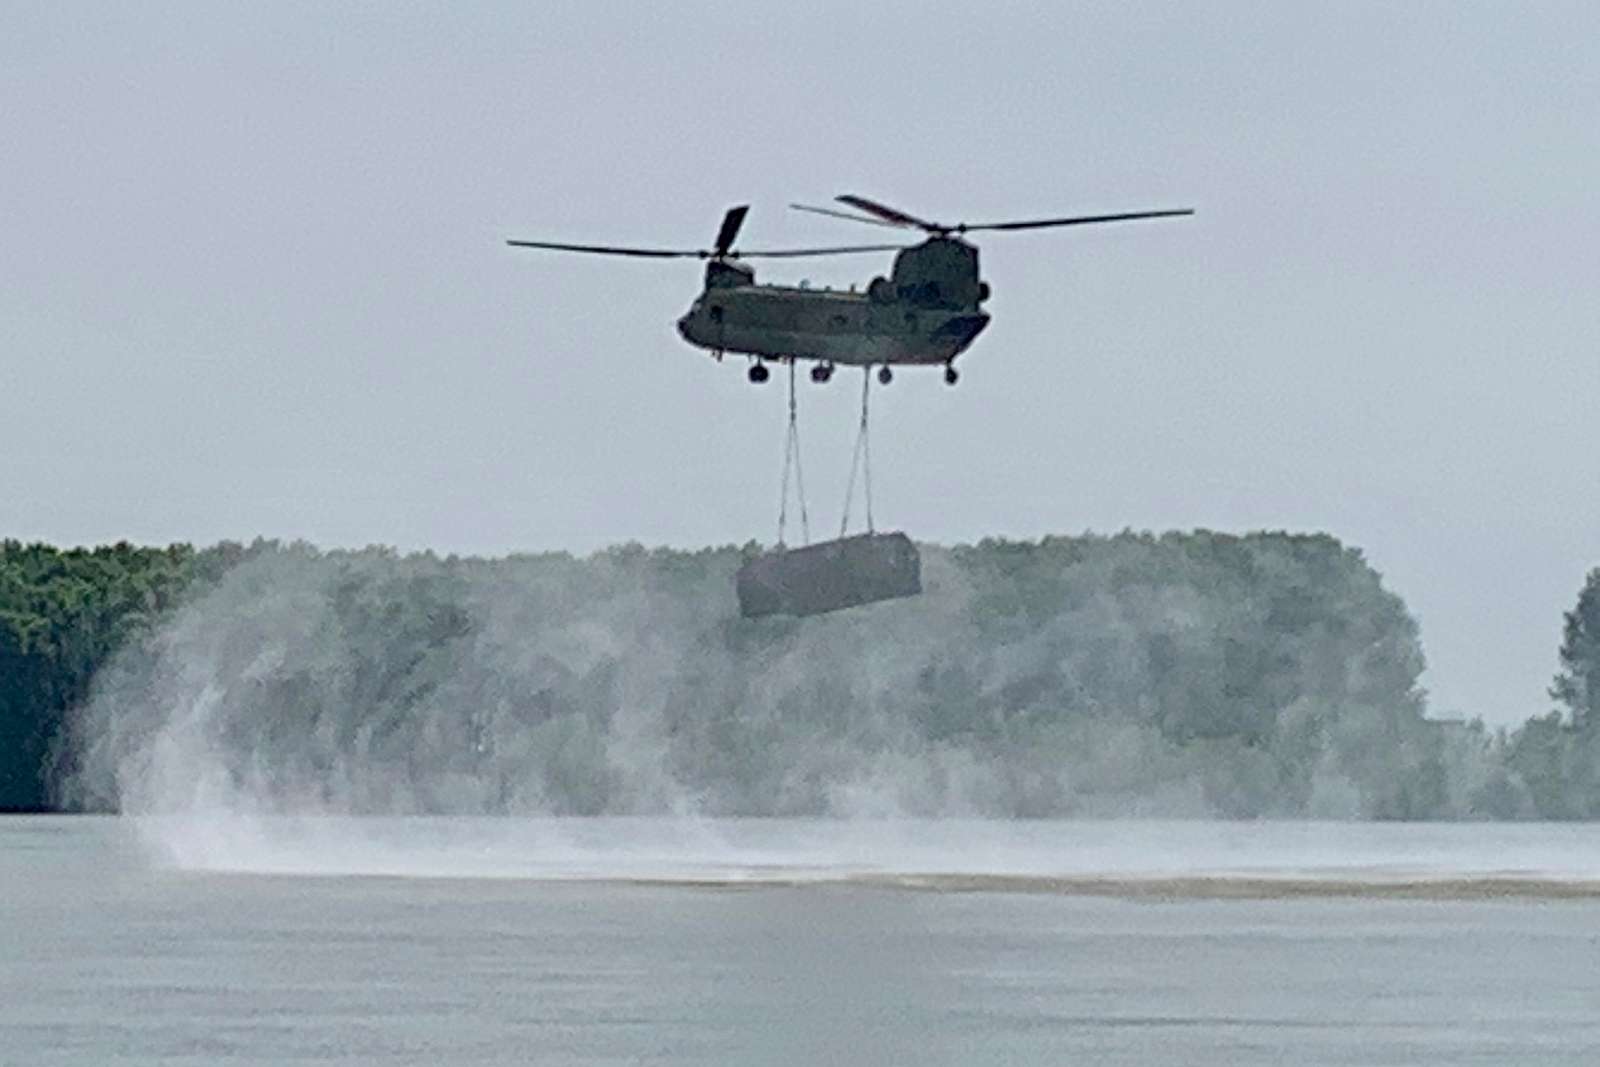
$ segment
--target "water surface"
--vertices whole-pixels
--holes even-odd
[[[284,1063],[379,1064],[1025,1063],[1354,1064],[1600,1063],[1600,835],[1584,827],[1161,823],[876,823],[617,820],[170,820],[0,819],[0,1062],[22,1064]]]

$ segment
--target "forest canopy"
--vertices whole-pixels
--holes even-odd
[[[1426,718],[1417,624],[1359,552],[1328,536],[1196,531],[924,546],[924,596],[811,619],[740,620],[733,599],[733,573],[756,546],[684,551],[621,546],[582,559],[559,553],[486,560],[274,544],[77,549],[0,542],[0,804],[10,809],[177,811],[216,806],[265,812],[836,815],[1355,817],[1363,818],[1592,817],[1600,808],[1588,774],[1586,667],[1568,664],[1554,694],[1574,706],[1507,736]]]

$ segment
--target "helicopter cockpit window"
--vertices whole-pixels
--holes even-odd
[[[709,316],[712,321],[719,323],[723,321],[724,313],[724,308],[720,305],[712,304],[709,310]]]

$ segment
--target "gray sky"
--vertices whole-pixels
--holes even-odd
[[[1194,205],[1196,218],[982,240],[994,324],[965,357],[960,387],[911,371],[875,397],[874,449],[878,522],[938,542],[1129,528],[1325,530],[1362,549],[1421,620],[1433,710],[1508,722],[1545,710],[1561,620],[1596,557],[1595,407],[1600,385],[1600,10],[1589,4],[1093,5],[777,5],[383,5],[6,6],[0,68],[0,534],[65,543],[282,538],[480,553],[640,542],[684,546],[773,538],[783,440],[783,388],[748,386],[742,360],[718,366],[671,329],[699,286],[699,265],[561,257],[504,248],[505,236],[698,246],[710,241],[726,205],[752,203],[744,244],[879,241],[885,232],[783,210],[855,191],[947,221]],[[847,375],[800,396],[813,524],[836,527],[852,441],[856,383]],[[842,285],[885,271],[889,256],[761,265],[761,278]]]

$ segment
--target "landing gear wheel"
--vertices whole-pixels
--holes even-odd
[[[767,381],[770,376],[767,367],[761,363],[755,363],[748,369],[748,378],[751,383],[756,384],[761,384]]]
[[[954,386],[959,380],[959,373],[954,366],[947,364],[944,374],[944,379],[947,385]]]
[[[834,367],[830,364],[819,364],[810,369],[810,376],[812,381],[816,383],[821,384],[828,382],[831,378]]]
[[[893,372],[889,366],[887,364],[880,366],[877,376],[880,384],[886,386],[892,382],[893,378]]]

